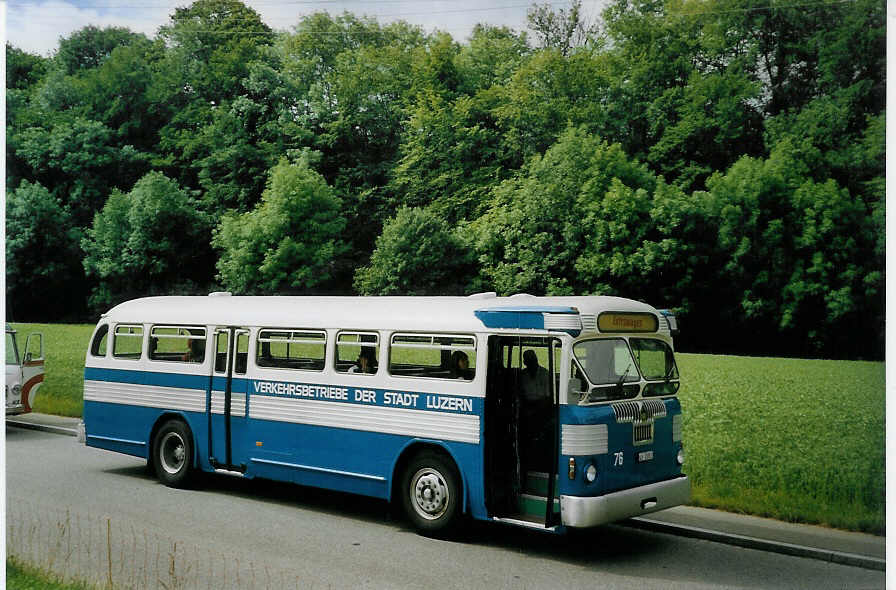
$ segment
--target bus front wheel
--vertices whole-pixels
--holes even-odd
[[[454,529],[459,518],[460,489],[458,476],[452,462],[441,455],[431,452],[423,452],[415,457],[406,467],[402,483],[402,495],[405,511],[415,528],[423,534],[445,535]]]
[[[178,420],[170,420],[159,429],[154,439],[152,454],[152,463],[157,476],[161,482],[170,487],[180,488],[188,486],[193,468],[193,451],[192,438],[189,430],[183,422]]]

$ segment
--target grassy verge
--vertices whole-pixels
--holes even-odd
[[[799,522],[819,523],[839,528],[883,534],[885,529],[885,464],[884,363],[756,358],[682,354],[679,359],[683,385],[680,394],[684,415],[685,470],[693,481],[693,504]]]
[[[693,504],[791,521],[824,524],[839,528],[882,534],[885,529],[885,464],[884,363],[720,356],[680,354],[678,358],[683,384],[680,396],[684,411],[685,470],[693,481]],[[35,406],[36,411],[78,417],[82,412],[83,362],[93,325],[17,324],[22,344],[29,331],[40,331],[44,333],[48,372]]]
[[[90,585],[79,583],[62,583],[55,577],[40,570],[21,563],[14,559],[6,558],[6,587],[10,590],[92,590]]]
[[[83,377],[84,359],[88,344],[94,325],[38,324],[12,324],[17,331],[20,351],[24,346],[28,333],[39,332],[43,334],[46,374],[35,401],[33,409],[38,412],[67,416],[80,417],[82,413]]]

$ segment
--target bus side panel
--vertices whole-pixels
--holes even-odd
[[[87,367],[85,371],[84,402],[84,420],[87,445],[149,459],[152,442],[150,439],[152,428],[162,415],[168,413],[183,417],[193,434],[196,455],[199,459],[198,466],[208,470],[207,458],[207,417],[205,410],[207,391],[199,388],[208,378],[170,373],[155,373],[133,370],[105,369]]]
[[[411,443],[420,439],[410,436],[265,420],[252,420],[252,438],[249,442],[251,473],[256,476],[387,499],[389,498],[392,480],[392,469],[400,453]],[[477,444],[454,442],[441,443],[455,459],[465,481],[469,484],[472,474],[482,471],[478,463],[481,453]],[[277,450],[270,449],[267,440],[277,445]]]

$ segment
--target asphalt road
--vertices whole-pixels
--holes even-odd
[[[561,537],[488,523],[473,523],[460,537],[451,541],[422,538],[391,513],[386,502],[280,483],[215,476],[204,478],[197,490],[170,490],[157,482],[140,459],[84,447],[69,436],[6,427],[7,551],[67,571],[70,575],[102,584],[111,579],[115,587],[220,588],[228,587],[365,588],[629,588],[883,588],[885,573],[617,526]]]

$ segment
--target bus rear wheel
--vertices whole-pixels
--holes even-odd
[[[451,461],[443,456],[433,452],[423,452],[412,459],[405,469],[402,484],[402,499],[407,516],[418,531],[427,535],[446,535],[455,529],[459,518],[459,508],[460,494],[459,477]]]
[[[190,482],[193,470],[193,447],[191,434],[185,423],[179,420],[169,420],[159,429],[153,441],[152,458],[152,464],[156,474],[161,482],[170,487],[179,488],[186,487]]]

